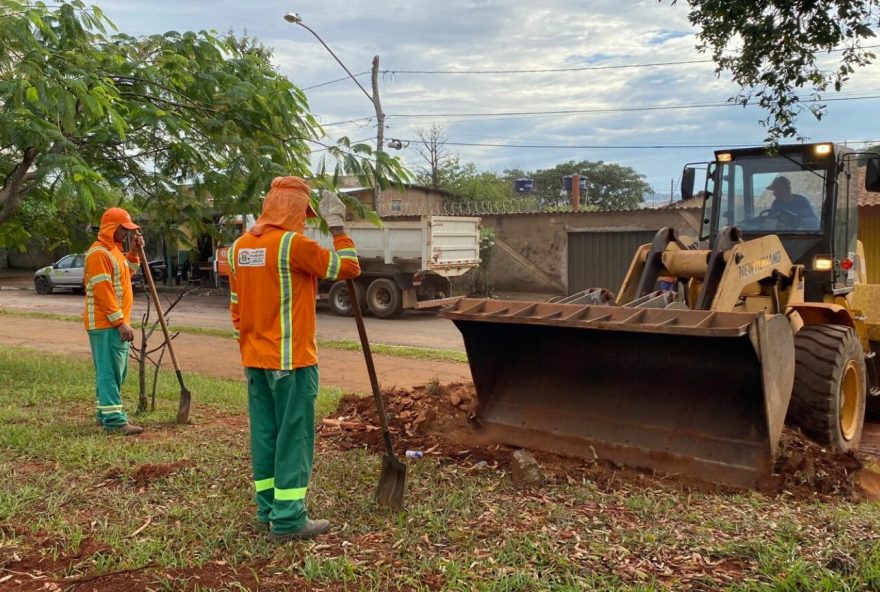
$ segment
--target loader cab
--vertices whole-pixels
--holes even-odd
[[[793,263],[805,265],[805,298],[809,301],[821,301],[826,294],[843,294],[851,290],[854,283],[854,273],[842,267],[839,262],[846,260],[852,261],[856,252],[858,205],[856,158],[845,158],[853,151],[828,143],[779,146],[774,153],[762,148],[717,151],[715,161],[709,165],[702,220],[701,240],[707,240],[712,248],[721,229],[735,225],[742,233],[744,240],[770,234],[778,235]]]

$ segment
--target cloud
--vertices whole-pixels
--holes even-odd
[[[436,122],[445,125],[450,142],[578,146],[711,145],[758,143],[767,135],[758,122],[765,116],[759,109],[728,106],[681,109],[468,117],[448,114],[617,109],[650,106],[722,104],[739,90],[726,76],[717,77],[708,56],[698,53],[686,3],[606,0],[549,0],[538,3],[519,0],[424,0],[291,2],[287,0],[254,0],[245,6],[239,1],[155,0],[148,5],[130,0],[99,0],[100,5],[125,33],[140,34],[189,29],[245,30],[273,49],[278,68],[302,89],[346,76],[344,71],[306,29],[284,22],[282,14],[297,10],[354,74],[369,71],[373,55],[380,55],[380,97],[387,119],[386,136],[413,140],[416,129]],[[493,171],[516,166],[530,170],[549,167],[561,161],[586,159],[614,161],[633,166],[661,189],[678,176],[684,162],[705,160],[713,154],[711,148],[655,149],[500,148],[484,146],[450,146],[461,158]],[[307,91],[313,113],[326,123],[357,119],[354,123],[330,127],[328,133],[359,139],[375,137],[374,106],[349,79]],[[876,100],[829,103],[828,116],[819,123],[804,115],[801,130],[815,139],[859,139],[866,133],[864,121],[873,121]],[[878,89],[878,68],[874,66],[856,72],[845,91],[864,95]],[[406,71],[468,71],[499,71],[491,74],[415,74]],[[705,63],[639,67],[622,66],[684,61]],[[502,70],[554,70],[558,72],[506,73]],[[412,148],[400,154],[415,163]],[[369,76],[360,76],[359,82],[369,90]],[[402,117],[432,113],[432,117]]]

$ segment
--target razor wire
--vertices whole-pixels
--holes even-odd
[[[570,204],[561,205],[557,203],[532,199],[512,199],[485,201],[448,201],[437,203],[380,203],[377,213],[382,217],[396,217],[437,215],[448,216],[475,216],[508,214],[555,213],[574,212]],[[596,208],[590,207],[582,207],[580,211],[591,210]]]

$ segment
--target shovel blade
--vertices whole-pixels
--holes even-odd
[[[385,455],[382,459],[382,466],[379,483],[376,492],[376,500],[379,505],[396,511],[402,510],[406,475],[406,465],[401,462],[396,458]]]
[[[181,389],[179,405],[176,420],[177,424],[185,424],[189,423],[189,418],[192,396],[190,391],[183,386]]]

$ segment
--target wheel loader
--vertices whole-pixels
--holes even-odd
[[[694,198],[695,170],[706,170],[700,234],[692,239],[666,227],[636,252],[617,293],[598,288],[547,302],[465,299],[440,312],[462,331],[479,403],[477,419],[490,437],[502,443],[633,466],[745,488],[759,487],[771,477],[783,427],[786,421],[833,453],[858,449],[868,398],[880,394],[875,350],[880,350],[880,286],[866,284],[865,259],[858,238],[858,189],[880,190],[880,159],[832,143],[716,151],[714,162],[686,166],[682,178],[682,197]]]

